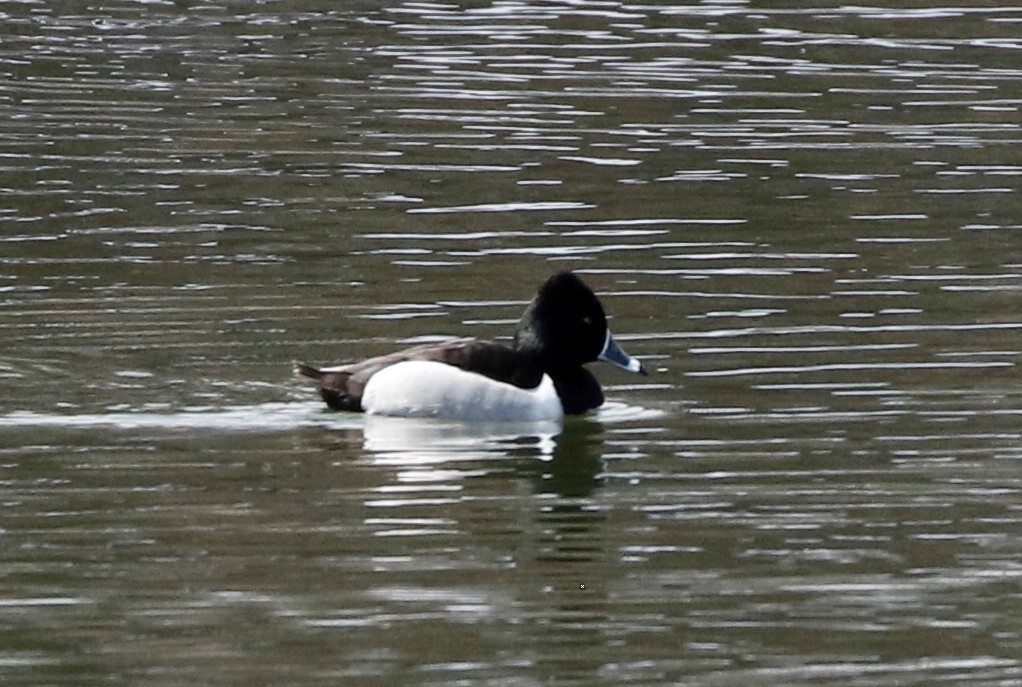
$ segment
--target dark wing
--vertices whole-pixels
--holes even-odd
[[[296,365],[296,373],[313,381],[327,404],[334,409],[340,410],[361,411],[361,398],[366,384],[371,376],[384,367],[410,360],[428,360],[446,363],[465,370],[482,374],[495,380],[516,385],[522,388],[534,388],[541,380],[543,372],[539,363],[504,345],[494,342],[469,339],[439,344],[428,344],[373,358],[347,366],[322,370],[303,364]]]

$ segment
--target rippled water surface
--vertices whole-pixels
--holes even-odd
[[[1022,9],[995,1],[956,7],[919,1],[869,6],[832,3],[491,1],[471,2],[5,3],[0,9],[0,674],[3,684],[714,685],[1007,685],[1022,682],[1022,390],[1019,375],[1022,279]],[[557,269],[574,269],[600,293],[621,345],[651,368],[647,379],[593,366],[611,400],[597,414],[559,424],[470,426],[332,414],[290,372],[292,361],[341,362],[449,336],[506,337],[538,284]]]

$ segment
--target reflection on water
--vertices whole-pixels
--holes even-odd
[[[284,4],[116,3],[92,8],[8,2],[0,53],[0,542],[0,663],[4,684],[606,684],[1013,684],[1022,680],[1022,630],[1013,611],[1019,577],[1020,333],[1020,10],[1012,5],[891,7],[597,2],[350,2],[337,7],[301,0]],[[291,360],[348,361],[448,336],[508,337],[534,287],[556,269],[577,269],[601,294],[619,338],[653,373],[640,382],[597,368],[611,402],[595,416],[554,426],[473,427],[332,414],[290,376]]]

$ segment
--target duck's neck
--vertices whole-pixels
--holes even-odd
[[[523,389],[532,389],[539,385],[545,372],[545,368],[542,357],[535,349],[521,349],[516,346],[515,351],[517,362],[511,379],[511,383]]]
[[[582,367],[575,367],[558,370],[548,371],[553,381],[566,415],[577,415],[599,407],[603,404],[605,399],[601,386],[594,376],[586,369]]]
[[[542,344],[540,334],[534,318],[535,302],[534,300],[525,311],[515,331],[513,343],[513,348],[520,362],[516,377],[521,377],[523,384],[516,381],[516,385],[531,388],[538,385],[548,365]]]
[[[527,308],[517,326],[515,331],[513,347],[518,351],[538,351],[542,349],[541,342],[541,336],[535,320],[535,310],[536,304],[534,299]]]

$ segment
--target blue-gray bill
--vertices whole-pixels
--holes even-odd
[[[612,364],[633,373],[644,375],[648,374],[644,365],[638,360],[630,356],[619,347],[608,330],[606,339],[603,351],[599,354],[598,359]]]

